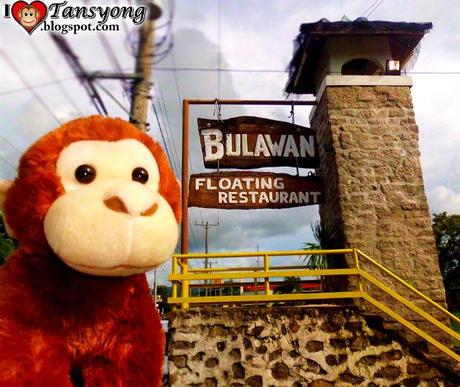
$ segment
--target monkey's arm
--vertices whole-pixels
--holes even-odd
[[[106,387],[110,386],[129,387],[133,386],[152,387],[161,386],[162,373],[165,351],[165,337],[158,312],[155,310],[150,292],[144,279],[140,278],[142,283],[133,290],[132,296],[118,316],[117,321],[114,325],[110,337],[104,340],[107,344],[102,353],[96,355],[82,366],[82,373],[86,386]]]
[[[73,386],[69,372],[70,368],[70,357],[62,342],[55,337],[47,335],[46,332],[36,329],[28,329],[21,324],[16,323],[10,319],[3,316],[0,319],[0,386],[28,386],[45,387],[58,386],[69,387]]]

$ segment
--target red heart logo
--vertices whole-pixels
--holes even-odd
[[[43,2],[39,1],[34,1],[29,4],[24,1],[16,1],[12,6],[12,14],[14,19],[30,34],[42,23],[47,16],[47,6]]]

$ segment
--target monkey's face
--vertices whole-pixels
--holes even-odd
[[[147,147],[135,139],[127,139],[116,141],[78,141],[67,146],[60,154],[56,165],[57,173],[65,192],[55,200],[47,211],[44,222],[44,232],[48,243],[54,252],[69,266],[78,271],[94,275],[130,275],[147,271],[167,260],[173,254],[178,238],[178,226],[173,211],[167,201],[159,194],[159,184],[160,176],[157,162]]]
[[[19,12],[19,14],[20,24],[24,26],[29,28],[34,26],[37,24],[39,16],[39,12],[32,7],[27,7],[23,9]]]

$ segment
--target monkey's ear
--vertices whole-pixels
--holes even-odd
[[[13,181],[0,179],[0,211],[4,210],[3,209],[4,203],[6,198],[6,194],[8,190],[11,186]]]
[[[19,10],[18,15],[19,18],[22,18],[22,10],[23,9]]]
[[[36,10],[35,13],[37,19],[41,18],[40,17],[40,14],[38,10]]]

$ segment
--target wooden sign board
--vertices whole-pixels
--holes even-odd
[[[234,168],[245,169],[276,166],[288,166],[306,168],[316,168],[319,164],[319,160],[315,132],[309,128],[284,122],[255,117],[244,116],[223,120],[213,120],[198,118],[198,126],[205,168]]]
[[[323,192],[323,186],[321,178],[315,176],[307,177],[302,177],[285,174],[279,174],[267,172],[241,172],[231,172],[209,173],[198,174],[190,176],[188,206],[195,207],[230,209],[286,208],[318,204],[322,202]]]

